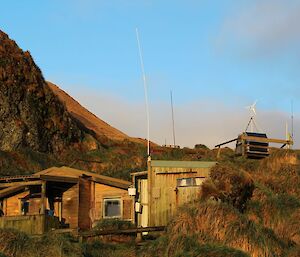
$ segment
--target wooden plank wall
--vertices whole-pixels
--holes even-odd
[[[64,192],[62,198],[62,203],[55,202],[55,215],[59,217],[60,208],[62,208],[62,216],[65,220],[65,223],[70,225],[70,228],[81,228],[86,229],[91,227],[92,223],[102,219],[103,217],[103,200],[106,198],[121,198],[122,202],[122,219],[130,221],[133,215],[132,203],[132,199],[128,194],[127,190],[126,190],[93,182],[88,182],[84,179],[78,184],[74,185]],[[3,209],[6,216],[17,216],[21,215],[21,207],[20,198],[22,198],[29,194],[29,190],[8,198],[3,201]],[[41,199],[37,198],[29,199],[30,202],[28,215],[34,215],[39,214],[41,206]],[[46,208],[49,209],[48,199],[47,201]]]
[[[127,190],[122,189],[106,185],[95,183],[95,204],[94,208],[95,222],[102,219],[103,217],[103,200],[106,198],[116,198],[120,197],[123,203],[123,208],[122,219],[129,220],[131,219],[132,215],[132,199],[128,194]]]
[[[65,220],[65,223],[68,223],[70,226],[70,228],[77,228],[78,226],[78,219],[79,199],[79,188],[78,184],[76,184],[63,193],[62,202],[62,216]]]
[[[25,232],[29,234],[42,234],[44,231],[45,216],[41,215],[29,215],[25,216],[20,216],[16,217],[14,216],[4,217],[0,217],[0,228],[12,228]]]
[[[5,199],[4,198],[3,205],[4,203],[3,209],[5,216],[16,216],[21,215],[21,205],[20,198],[22,198],[29,194],[29,191],[25,191],[25,192],[20,193]]]
[[[184,168],[152,167],[151,170],[151,191],[149,196],[150,208],[149,226],[162,226],[167,225],[172,216],[174,216],[179,206],[187,202],[195,200],[198,196],[200,192],[200,187],[195,187],[177,188],[177,179],[181,178],[200,177],[208,177],[209,175],[210,168],[198,168],[188,169]]]

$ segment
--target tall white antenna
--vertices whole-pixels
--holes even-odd
[[[147,152],[148,158],[150,155],[150,122],[149,113],[148,94],[148,90],[146,78],[144,67],[143,57],[142,55],[142,51],[140,43],[138,28],[136,28],[136,36],[138,45],[140,61],[142,74],[144,87],[145,99],[146,106],[147,120]]]
[[[294,111],[293,108],[294,110],[293,105],[293,100],[291,100],[291,136],[293,141],[294,139]]]
[[[172,91],[170,91],[171,104],[172,116],[172,121],[173,137],[173,141],[174,147],[176,146],[175,135],[175,127],[174,118],[173,103]]]

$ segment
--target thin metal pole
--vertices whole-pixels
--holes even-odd
[[[293,141],[294,139],[294,115],[293,104],[293,100],[291,100],[291,131],[292,129],[291,134]]]
[[[137,27],[136,29],[136,36],[138,45],[140,61],[142,73],[144,88],[145,98],[147,117],[147,152],[148,158],[150,155],[150,123],[149,112],[148,93],[148,89],[145,72],[141,46],[140,44],[139,33]]]
[[[172,121],[173,137],[173,141],[174,147],[176,146],[175,135],[175,127],[174,118],[173,103],[172,91],[170,91],[171,105],[172,117]]]
[[[286,140],[289,141],[290,140],[290,136],[288,128],[288,122],[286,122]],[[287,144],[287,149],[290,149],[290,144]]]

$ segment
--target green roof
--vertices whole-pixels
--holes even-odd
[[[210,168],[214,166],[218,162],[206,161],[182,161],[164,160],[152,160],[151,163],[151,167],[163,167],[186,168]]]

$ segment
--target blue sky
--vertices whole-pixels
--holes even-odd
[[[135,31],[137,26],[140,34],[149,88],[153,119],[160,122],[168,118],[169,90],[173,91],[178,123],[180,123],[180,114],[185,108],[192,123],[200,115],[199,120],[195,127],[200,127],[201,115],[197,108],[212,109],[216,106],[221,107],[216,112],[222,117],[236,112],[241,114],[241,120],[236,121],[238,129],[244,126],[244,118],[248,118],[243,107],[259,99],[258,108],[262,113],[264,123],[268,126],[266,113],[271,113],[272,119],[276,119],[275,113],[281,113],[280,125],[289,117],[291,99],[293,100],[296,115],[300,110],[299,104],[300,32],[298,15],[300,8],[300,1],[288,0],[225,0],[213,1],[205,0],[167,1],[143,0],[113,0],[109,1],[97,0],[33,0],[21,1],[14,0],[1,3],[0,28],[19,44],[22,49],[29,50],[42,71],[46,79],[57,84],[102,118],[128,133],[144,137],[144,131],[140,134],[132,128],[135,121],[120,123],[122,113],[113,110],[117,107],[98,104],[100,100],[112,98],[111,103],[124,103],[119,108],[132,111],[128,106],[138,107],[143,103],[144,97]],[[192,145],[192,139],[186,140],[182,131],[182,144]],[[218,115],[203,114],[203,118],[220,119]],[[154,137],[160,142],[164,141],[158,129]],[[158,117],[162,107],[166,109],[164,116]],[[222,137],[231,137],[229,132]],[[223,109],[228,109],[228,113],[223,113]],[[99,94],[99,99],[94,97]]]

